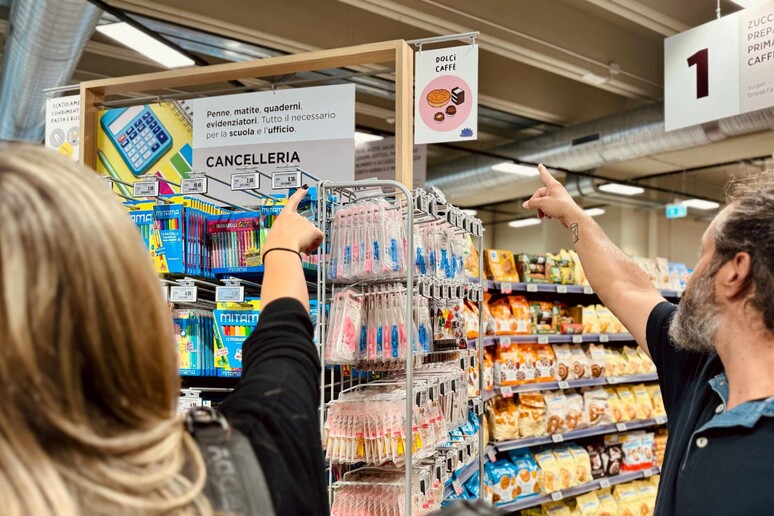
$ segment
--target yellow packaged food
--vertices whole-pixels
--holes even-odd
[[[571,452],[566,448],[557,448],[554,452],[559,468],[559,489],[567,489],[578,484],[575,472],[576,468],[574,458]]]
[[[607,376],[625,376],[626,374],[627,363],[620,351],[613,348],[606,348],[607,358],[607,364],[606,368]]]
[[[625,483],[614,486],[612,494],[618,505],[619,511],[619,515],[632,516],[639,516],[639,494],[636,488],[630,483]]]
[[[648,392],[644,384],[640,384],[630,387],[630,388],[635,397],[637,413],[637,419],[649,419],[653,417],[653,406]]]
[[[636,483],[637,488],[639,495],[639,511],[640,516],[648,516],[653,515],[657,493],[657,489],[648,481],[641,481]]]
[[[588,354],[591,364],[591,377],[596,378],[605,377],[606,374],[608,354],[605,347],[600,344],[590,344],[588,348]]]
[[[600,505],[596,516],[618,516],[618,506],[616,500],[613,498],[609,488],[594,491],[597,496]]]
[[[545,450],[534,454],[534,457],[540,467],[540,479],[541,493],[549,494],[560,489],[559,474],[559,463],[551,450]]]
[[[547,391],[543,393],[546,407],[546,434],[550,435],[555,434],[562,433],[567,430],[566,422],[567,414],[567,400],[562,390],[556,391]]]
[[[568,253],[572,259],[572,263],[574,279],[576,284],[581,285],[589,285],[579,257],[577,253],[573,250],[569,250]]]
[[[605,390],[608,395],[608,404],[610,408],[610,417],[613,424],[625,421],[624,416],[624,410],[623,405],[619,396],[615,389],[610,387],[606,387]]]
[[[591,464],[589,453],[584,448],[577,444],[572,444],[568,446],[568,448],[575,462],[575,479],[578,484],[583,484],[592,481]]]
[[[646,385],[645,388],[649,395],[651,400],[651,404],[653,408],[653,417],[662,417],[666,416],[666,412],[660,388],[658,384],[653,384],[651,385]]]
[[[579,516],[597,516],[600,508],[600,502],[596,494],[593,491],[588,493],[581,495],[576,498],[576,509]]]
[[[622,328],[620,322],[612,313],[608,308],[603,305],[596,305],[597,316],[599,323],[600,333],[622,333]]]
[[[643,366],[641,358],[637,351],[634,347],[628,346],[623,346],[623,355],[626,362],[626,366],[625,375],[636,375],[642,373]]]
[[[648,355],[639,347],[637,347],[636,350],[641,360],[642,364],[642,373],[656,373],[656,366]]]
[[[544,435],[546,426],[545,420],[546,406],[542,395],[537,391],[532,393],[523,393],[519,395],[519,432],[522,437],[531,437]]]
[[[501,441],[517,439],[520,437],[519,428],[519,408],[514,399],[515,398],[496,398],[493,403],[489,404],[488,408],[490,424],[490,432],[494,441]]]
[[[565,420],[565,426],[570,431],[576,430],[588,427],[588,422],[585,415],[584,408],[584,400],[582,396],[576,392],[571,390],[565,391],[567,414]]]
[[[562,501],[558,501],[556,502],[549,502],[543,505],[543,516],[573,516],[569,506],[566,502]]]
[[[495,281],[506,282],[519,282],[519,277],[516,269],[514,257],[511,251],[503,250],[487,249],[485,252],[485,272],[487,277]]]
[[[598,316],[596,307],[593,305],[583,307],[582,312],[582,318],[581,322],[583,325],[583,333],[600,334],[600,321]]]
[[[608,392],[601,387],[588,388],[583,390],[584,408],[586,420],[590,426],[604,425],[612,423],[611,416],[611,411]]]
[[[618,387],[616,391],[621,401],[623,413],[623,421],[629,421],[637,419],[637,407],[634,395],[628,387]]]

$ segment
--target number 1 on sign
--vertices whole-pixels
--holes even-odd
[[[691,67],[696,66],[696,98],[698,99],[709,96],[709,82],[708,59],[708,49],[706,48],[695,53],[687,59],[688,66]]]

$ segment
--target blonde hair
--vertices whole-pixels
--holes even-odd
[[[211,514],[210,506],[202,493],[206,473],[201,455],[176,414],[175,402],[180,390],[171,318],[147,252],[124,206],[90,170],[37,145],[11,144],[0,149],[0,393],[0,502],[6,515],[130,514]]]

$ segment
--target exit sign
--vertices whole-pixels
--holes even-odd
[[[680,204],[670,204],[666,206],[666,218],[669,219],[687,217],[687,206]]]

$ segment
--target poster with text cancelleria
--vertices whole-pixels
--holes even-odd
[[[415,56],[415,110],[414,117],[415,135],[414,139],[416,144],[473,140],[477,139],[478,50],[478,46],[474,44],[427,51],[418,51]]]
[[[193,147],[194,168],[230,183],[231,174],[258,170],[267,174],[297,166],[318,178],[339,181],[352,181],[354,175],[355,85],[336,85],[239,94],[194,100]],[[256,199],[239,192],[230,192],[230,187],[210,181],[211,193],[221,198],[229,197],[234,202],[254,204]],[[271,181],[262,177],[259,190],[267,194],[271,193]]]

